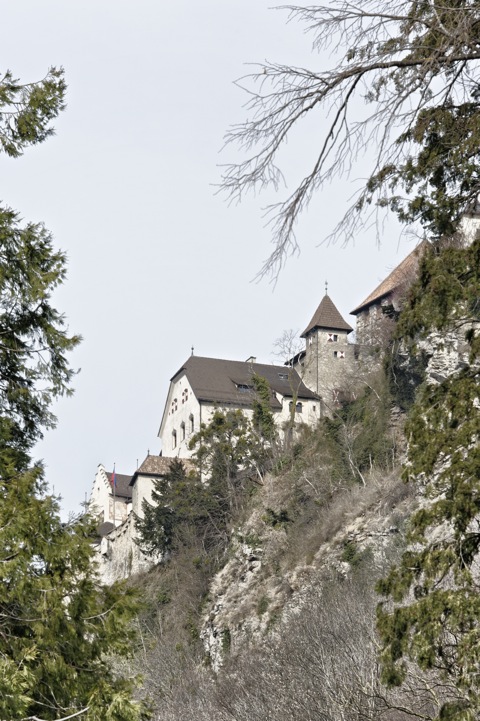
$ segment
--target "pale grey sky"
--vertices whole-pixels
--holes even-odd
[[[45,460],[48,481],[62,497],[65,511],[75,511],[90,489],[98,463],[131,474],[147,453],[160,451],[157,435],[170,378],[187,358],[193,345],[197,355],[242,359],[254,354],[261,362],[271,362],[273,341],[287,328],[303,330],[321,299],[327,278],[331,297],[349,322],[348,314],[413,247],[393,223],[386,227],[381,247],[377,247],[375,229],[369,228],[353,245],[319,245],[344,212],[346,201],[357,186],[352,182],[331,188],[316,198],[297,229],[302,253],[289,261],[275,288],[267,282],[251,283],[272,246],[261,208],[276,198],[272,193],[246,199],[240,206],[229,206],[213,188],[221,176],[217,165],[233,159],[231,151],[220,152],[228,125],[243,120],[246,97],[232,82],[249,70],[245,63],[268,60],[314,66],[323,60],[311,52],[311,40],[296,23],[286,24],[286,12],[271,9],[265,0],[214,0],[162,3],[157,0],[28,0],[9,0],[2,8],[2,65],[26,82],[40,78],[51,65],[64,65],[68,84],[67,109],[56,123],[57,135],[16,161],[2,157],[2,201],[32,221],[43,221],[69,257],[68,281],[56,294],[57,307],[67,315],[71,331],[84,335],[84,341],[72,357],[72,365],[82,370],[75,380],[75,396],[57,403],[58,425],[36,449]],[[322,117],[310,120],[284,152],[286,166],[297,178],[319,140]],[[353,179],[367,174],[359,167]]]

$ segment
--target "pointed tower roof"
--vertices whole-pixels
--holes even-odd
[[[345,321],[329,296],[325,294],[310,322],[305,330],[301,335],[301,337],[306,337],[309,332],[316,328],[322,328],[330,330],[340,330],[349,332],[354,329]]]

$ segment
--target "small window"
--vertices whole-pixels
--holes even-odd
[[[302,413],[303,409],[303,406],[301,402],[297,402],[295,405],[295,412],[298,413]],[[289,404],[289,410],[291,411],[293,406],[293,402],[291,401]]]
[[[181,435],[181,439],[182,441],[185,440],[185,435],[186,435],[185,431],[186,431],[185,423],[183,421],[180,426]]]
[[[334,351],[333,354],[333,355],[336,359],[338,356],[338,351]]]
[[[237,385],[236,383],[237,390],[241,391],[239,392],[245,393],[253,390],[253,386],[247,385],[249,384],[238,383]]]
[[[194,417],[192,413],[189,417],[190,433],[193,434],[194,432]]]
[[[177,445],[177,435],[176,430],[173,430],[172,433],[172,449],[175,449]]]
[[[289,376],[288,373],[278,373],[278,375],[279,379],[286,380],[288,380]]]
[[[338,342],[338,334],[334,334],[330,333],[328,335],[328,342]]]
[[[310,335],[308,339],[309,346],[310,345],[314,344],[313,343],[313,335]]]

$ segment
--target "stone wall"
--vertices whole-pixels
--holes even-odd
[[[124,579],[138,573],[147,571],[159,560],[145,555],[140,549],[136,542],[136,534],[133,514],[130,514],[127,520],[102,539],[97,547],[96,559],[95,559],[100,579],[103,584],[110,585],[116,581]]]

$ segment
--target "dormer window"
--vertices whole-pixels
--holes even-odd
[[[284,380],[288,380],[289,376],[288,373],[278,373],[278,375],[279,379]]]
[[[236,386],[238,391],[245,393],[251,391],[253,391],[253,386],[247,384],[241,383],[237,383]]]

